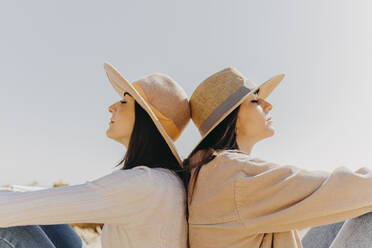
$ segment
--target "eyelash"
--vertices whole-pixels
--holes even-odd
[[[122,103],[126,103],[126,101],[119,101]]]
[[[258,100],[253,100],[250,102],[254,102],[258,103]]]

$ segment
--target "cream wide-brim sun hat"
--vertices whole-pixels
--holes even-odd
[[[252,94],[259,90],[257,97],[263,99],[267,98],[283,79],[286,74],[279,74],[274,76],[257,86],[255,83],[245,77],[234,67],[228,67],[210,76],[201,83],[195,90],[190,98],[191,118],[202,137],[194,148],[191,153],[193,153],[195,150],[211,131],[247,98]]]
[[[183,130],[190,120],[190,109],[187,95],[180,85],[167,75],[160,73],[151,74],[131,83],[123,77],[115,67],[108,62],[104,62],[104,68],[111,84],[119,95],[123,97],[125,92],[128,92],[136,101],[148,114],[163,137],[181,167],[183,168],[182,160],[173,142],[177,140]]]

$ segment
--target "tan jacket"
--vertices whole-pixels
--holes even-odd
[[[189,201],[189,235],[191,248],[259,248],[266,248],[270,247],[281,248],[298,248],[302,247],[298,232],[295,230],[338,222],[349,218],[353,218],[372,211],[372,170],[363,167],[353,172],[345,167],[338,167],[330,173],[323,171],[312,171],[298,168],[291,165],[281,165],[242,153],[227,150],[220,153],[214,160],[204,165],[200,171],[193,196]],[[189,189],[193,188],[191,183]]]

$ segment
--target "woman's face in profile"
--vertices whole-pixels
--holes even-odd
[[[248,141],[250,143],[255,143],[264,138],[274,135],[275,131],[272,125],[272,122],[266,119],[270,118],[269,112],[272,108],[272,106],[269,102],[264,99],[258,98],[256,94],[252,94],[244,100],[240,106],[236,125],[237,135],[240,140]]]
[[[127,147],[128,147],[129,142],[133,128],[135,120],[135,101],[133,97],[127,93],[124,93],[124,97],[120,101],[116,102],[109,107],[108,111],[112,113],[111,121],[112,120],[109,124],[109,128],[106,132],[106,135],[110,138],[115,140]]]

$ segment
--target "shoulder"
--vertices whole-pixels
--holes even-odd
[[[95,179],[87,181],[87,184],[94,188],[107,190],[113,192],[122,190],[123,188],[128,189],[134,189],[138,191],[142,189],[147,190],[151,190],[153,184],[156,179],[157,175],[157,171],[153,169],[146,166],[138,166],[131,169],[121,170],[123,169],[117,169],[108,174]]]
[[[127,170],[120,170],[120,174],[125,177],[135,178],[132,182],[137,182],[143,184],[152,189],[156,188],[158,191],[162,189],[174,189],[182,187],[183,189],[183,182],[175,172],[165,168],[159,167],[152,168],[145,166],[138,166],[134,168]],[[130,179],[128,178],[128,180],[132,180]]]
[[[207,164],[209,166],[214,168],[223,169],[230,169],[242,167],[254,164],[266,162],[266,161],[256,157],[252,157],[252,156],[242,151],[238,150],[222,150],[217,152],[217,156],[211,161]]]
[[[154,196],[161,192],[173,190],[179,192],[183,190],[183,185],[182,181],[175,172],[161,168],[152,168],[145,166],[137,166],[133,168],[125,170],[118,169],[102,177],[87,182],[88,186],[97,190],[102,190],[107,193],[112,194],[131,191],[136,192],[139,196],[144,194]]]
[[[221,177],[230,177],[242,172],[247,173],[254,175],[264,171],[276,168],[280,166],[280,165],[271,161],[263,159],[258,157],[252,156],[242,151],[238,150],[221,150],[213,160],[203,166],[202,169],[204,174],[220,174]]]
[[[116,183],[124,181],[134,181],[144,179],[150,179],[152,176],[153,172],[151,168],[144,166],[137,166],[137,167],[130,169],[123,170],[121,169],[117,169],[106,175],[98,178],[92,181],[98,182],[105,183]]]
[[[215,166],[217,168],[223,173],[230,174],[226,172],[230,170],[232,175],[236,176],[236,178],[243,178],[250,177],[261,178],[263,177],[268,178],[273,177],[277,178],[281,178],[295,174],[308,175],[326,176],[328,173],[321,171],[310,171],[296,166],[291,164],[282,164],[275,162],[271,160],[266,160],[259,157],[253,157],[243,152],[235,150],[224,150],[216,157]]]
[[[171,186],[170,185],[174,186],[183,185],[183,183],[181,179],[177,174],[177,173],[171,170],[164,168],[158,167],[156,168],[151,168],[153,177],[156,181],[158,184],[163,185],[167,187]]]
[[[270,162],[268,161],[263,159],[255,156],[253,156],[240,150],[222,150],[218,152],[217,158],[216,162],[218,160],[222,160],[225,162],[229,161],[234,163],[245,163],[260,164]]]

